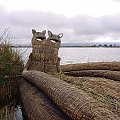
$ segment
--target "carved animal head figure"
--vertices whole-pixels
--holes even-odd
[[[50,31],[48,29],[48,35],[49,35],[48,39],[56,42],[61,42],[60,38],[64,37],[63,36],[63,33],[57,34],[59,35],[54,34]]]
[[[41,32],[36,32],[36,30],[32,29],[33,37],[32,39],[37,40],[42,40],[46,39],[45,33],[46,35],[46,30],[45,30]]]

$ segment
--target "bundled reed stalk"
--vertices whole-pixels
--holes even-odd
[[[61,70],[65,72],[73,71],[88,70],[111,70],[120,71],[120,62],[94,62],[92,63],[88,63],[74,64],[61,65]]]
[[[27,82],[24,80],[22,80],[22,82],[20,86],[21,97],[23,106],[23,110],[27,119],[30,120],[69,120],[69,118],[57,107],[49,97],[47,97],[45,93],[44,93],[40,90],[35,87],[37,86],[31,85],[33,84]]]
[[[79,89],[78,89],[71,85],[59,79],[55,78],[52,76],[48,75],[48,74],[37,71],[24,71],[23,73],[23,77],[27,80],[33,83],[49,96],[61,109],[63,111],[72,119],[77,120],[119,120],[120,118],[112,112],[107,109],[102,107],[101,105],[97,103],[97,101],[93,99],[93,98],[89,96],[83,91]]]
[[[75,71],[65,72],[66,75],[77,77],[89,76],[90,77],[101,77],[114,80],[116,81],[120,81],[120,71],[116,71],[104,70],[84,70],[80,71]]]

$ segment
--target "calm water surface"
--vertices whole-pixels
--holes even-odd
[[[120,48],[88,48],[72,47],[62,47],[64,48],[60,48],[59,52],[59,56],[61,59],[61,64],[67,64],[80,63],[95,62],[105,62],[120,61]],[[18,48],[22,56],[25,61],[26,62],[30,53],[31,53],[32,49],[33,48]]]

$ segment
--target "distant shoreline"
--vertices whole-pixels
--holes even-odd
[[[112,47],[106,46],[60,46],[61,48],[66,47],[70,48],[71,47],[81,47],[84,48],[82,47],[86,48],[84,47],[95,48],[120,48],[120,46],[110,46]],[[32,48],[32,46],[10,46],[13,48]]]

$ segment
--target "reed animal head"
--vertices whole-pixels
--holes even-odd
[[[50,31],[48,29],[48,36],[49,34],[48,40],[50,40],[56,42],[61,42],[60,38],[64,37],[63,36],[63,33],[57,34],[59,35],[54,34]]]
[[[46,35],[46,30],[45,30],[41,32],[36,32],[36,30],[32,29],[33,37],[32,39],[36,40],[40,40],[41,41],[45,39],[46,39],[45,33]]]

